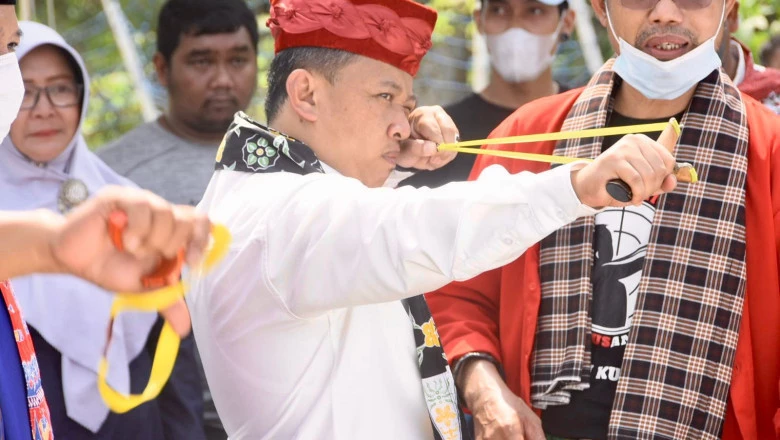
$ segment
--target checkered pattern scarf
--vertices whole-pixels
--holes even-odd
[[[682,121],[683,129],[675,153],[678,161],[692,163],[700,175],[699,184],[680,184],[674,192],[660,197],[658,202],[640,283],[636,307],[615,396],[608,433],[609,439],[646,439],[718,439],[725,414],[745,290],[745,184],[747,168],[748,133],[744,106],[737,90],[722,72],[716,71],[700,82]],[[532,370],[532,404],[538,408],[569,403],[570,391],[589,387],[591,364],[590,358],[592,281],[594,220],[591,216],[577,221],[546,238],[541,244],[540,267],[542,294]],[[570,131],[604,127],[612,108],[612,89],[621,79],[614,74],[610,60],[593,78],[569,112],[561,130]],[[603,137],[558,142],[555,155],[593,158],[600,154]]]

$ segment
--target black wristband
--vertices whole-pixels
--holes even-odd
[[[467,408],[466,403],[461,391],[463,391],[457,385],[460,372],[468,362],[476,360],[486,360],[495,365],[502,379],[505,380],[505,375],[503,367],[499,361],[490,354],[483,352],[470,352],[457,359],[453,368],[453,376],[455,380],[459,400],[461,407],[465,409]]]

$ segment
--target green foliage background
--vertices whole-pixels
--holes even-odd
[[[757,60],[761,47],[768,42],[769,38],[774,35],[780,35],[780,0],[740,0],[740,26],[735,35],[750,48]]]
[[[96,148],[117,137],[142,122],[140,107],[136,99],[132,83],[125,70],[99,0],[55,0],[55,16],[47,17],[46,0],[34,0],[34,19],[48,24],[51,17],[57,29],[84,57],[92,78],[92,95],[84,131],[90,146]],[[420,0],[439,11],[440,17],[435,30],[433,51],[438,55],[469,62],[470,48],[462,44],[463,39],[470,39],[475,29],[469,18],[477,0]],[[156,14],[165,0],[121,0],[120,3],[131,25],[135,42],[140,51],[157,104],[161,109],[165,104],[164,91],[157,84],[150,61],[155,49]],[[737,37],[747,44],[756,56],[771,35],[780,34],[780,0],[741,0],[740,12],[741,22]],[[418,80],[417,91],[423,103],[447,103],[466,92],[463,86],[452,88],[452,84],[469,84],[471,75],[467,69],[453,69],[426,59],[419,77],[428,82]],[[263,33],[260,45],[258,91],[249,113],[260,119],[264,118],[262,107],[266,86],[265,75],[273,53],[273,43],[269,34]],[[256,11],[261,30],[265,29],[269,0],[247,0],[251,7]],[[604,55],[609,56],[611,51],[603,28],[595,21]],[[563,62],[581,67],[583,60],[574,57],[559,57],[558,66]],[[449,89],[435,88],[429,83],[440,79],[450,85]],[[454,47],[451,41],[461,41],[460,47]]]

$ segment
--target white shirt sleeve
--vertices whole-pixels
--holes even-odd
[[[268,286],[279,296],[291,313],[301,317],[313,316],[331,309],[397,300],[434,290],[454,280],[466,280],[486,271],[509,263],[545,236],[583,215],[591,215],[596,212],[580,203],[571,185],[570,165],[540,174],[524,173],[512,176],[499,166],[488,167],[477,181],[452,183],[436,189],[390,188],[367,188],[355,179],[326,175],[306,176],[295,181],[301,183],[270,205],[265,213],[266,227],[252,229],[265,236],[252,238],[250,246],[261,246],[259,262]]]

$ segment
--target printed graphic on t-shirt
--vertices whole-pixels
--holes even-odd
[[[594,265],[592,274],[593,290],[593,298],[591,306],[592,326],[592,341],[594,350],[622,348],[626,345],[633,315],[655,208],[647,201],[639,207],[611,208],[597,214],[595,221],[596,227],[594,237]],[[616,352],[615,363],[607,362],[599,365],[600,356],[593,357],[594,379],[617,382],[620,370],[619,358],[623,358]]]

